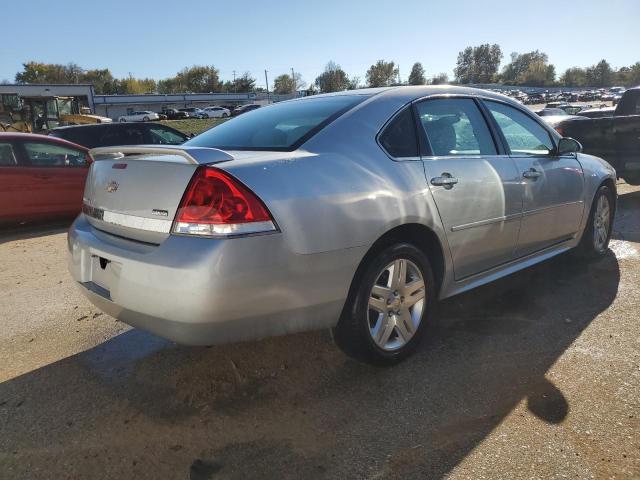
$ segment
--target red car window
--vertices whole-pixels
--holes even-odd
[[[24,145],[27,156],[32,166],[83,166],[87,165],[87,158],[84,152],[60,145],[46,142],[25,142]]]

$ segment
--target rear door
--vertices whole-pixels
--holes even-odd
[[[456,281],[513,260],[521,218],[522,196],[518,173],[513,160],[503,152],[502,147],[495,139],[478,104],[471,98],[434,98],[419,102],[415,105],[420,130],[426,145],[423,160],[426,176],[445,229],[453,261]]]
[[[584,210],[584,183],[582,167],[574,154],[559,156],[555,154],[555,143],[550,134],[534,115],[502,102],[485,100],[484,103],[496,123],[512,158],[516,164],[520,181],[523,188],[523,215],[516,256],[521,257],[535,252],[570,238],[578,232]]]
[[[88,157],[85,152],[66,145],[43,141],[20,141],[19,145],[22,149],[26,162],[24,169],[28,178],[28,185],[24,194],[24,202],[31,212],[46,215],[72,214],[80,212],[85,181],[89,166]]]

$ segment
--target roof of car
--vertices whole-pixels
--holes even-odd
[[[371,97],[375,96],[381,99],[391,97],[404,99],[408,102],[417,99],[434,95],[461,95],[480,96],[505,102],[519,106],[521,105],[510,97],[500,93],[482,89],[468,87],[448,85],[426,85],[422,86],[397,86],[373,88],[368,88],[336,92],[303,97],[291,100],[289,102],[303,101],[311,99],[342,95],[363,95]]]
[[[89,151],[86,147],[77,144],[63,139],[46,135],[29,133],[13,132],[0,132],[0,140],[25,140],[42,141],[64,145],[80,149],[84,151]]]

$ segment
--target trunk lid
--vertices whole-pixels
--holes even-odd
[[[182,197],[197,167],[202,164],[213,164],[234,159],[226,153],[215,149],[195,149],[180,148],[142,147],[111,147],[94,149],[89,152],[95,160],[90,169],[85,186],[83,211],[89,222],[95,227],[106,232],[126,238],[150,243],[159,244],[169,236],[173,220]]]

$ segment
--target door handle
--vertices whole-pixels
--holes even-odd
[[[540,172],[534,168],[530,168],[530,169],[523,172],[522,176],[525,178],[532,179],[534,180],[541,176],[541,172]]]
[[[452,176],[450,173],[445,172],[440,175],[442,176],[435,177],[430,180],[430,183],[435,186],[442,186],[446,189],[451,189],[454,185],[458,183],[458,179]]]
[[[51,176],[49,175],[39,174],[34,176],[38,179],[42,179],[45,180],[51,178]]]

